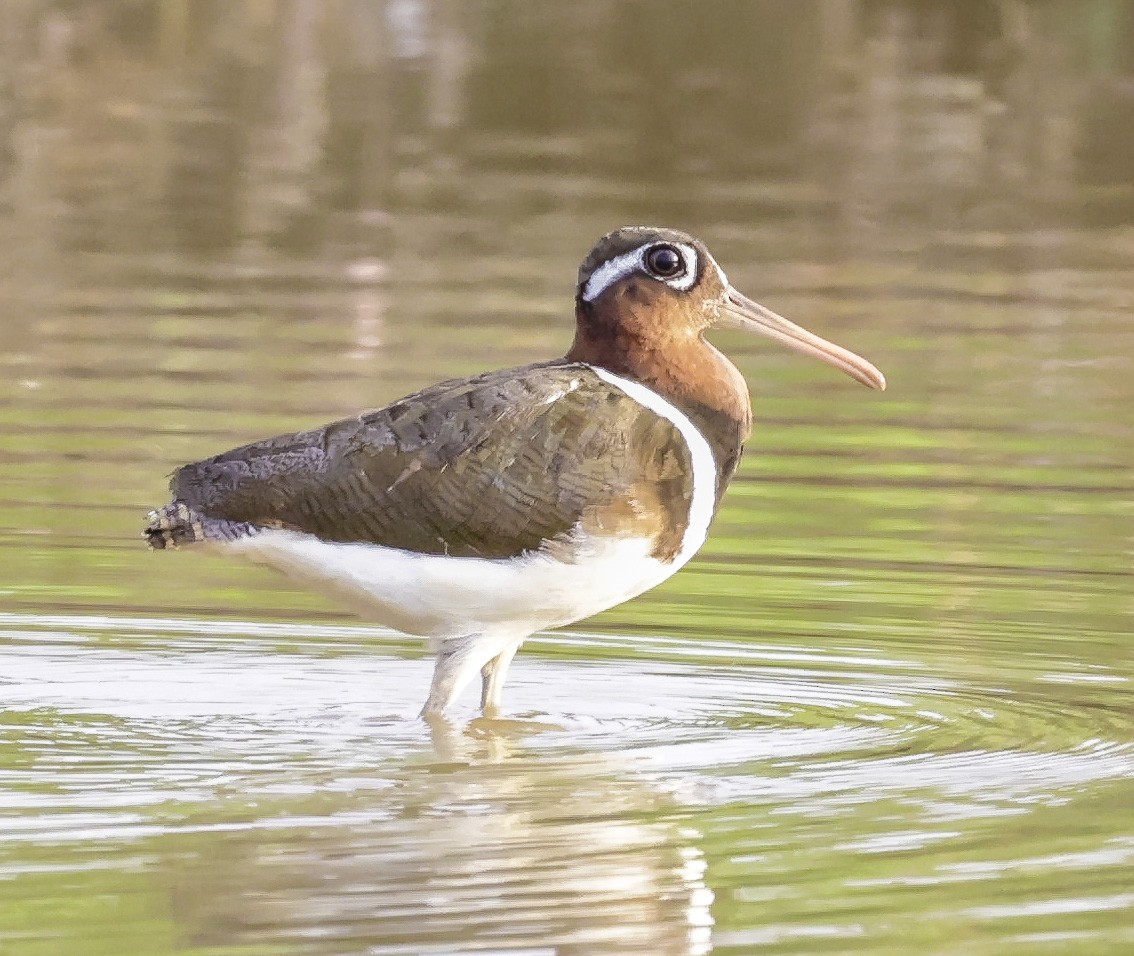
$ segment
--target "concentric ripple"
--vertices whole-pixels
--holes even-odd
[[[162,881],[193,886],[192,905],[174,918],[187,934],[209,926],[231,945],[262,939],[337,953],[335,940],[366,938],[372,952],[398,952],[403,939],[441,949],[466,939],[470,925],[499,944],[527,942],[533,922],[558,946],[665,953],[746,952],[757,945],[831,935],[848,951],[870,936],[873,953],[922,931],[920,919],[944,921],[1008,939],[1026,913],[1065,923],[1131,908],[1123,892],[1134,855],[1134,835],[1116,841],[1112,816],[1130,795],[1134,769],[1131,685],[1124,675],[1093,670],[1082,682],[1069,662],[978,681],[944,672],[929,655],[898,657],[858,644],[806,650],[721,640],[687,641],[574,634],[539,637],[518,661],[508,692],[513,718],[428,731],[415,717],[431,668],[417,643],[370,628],[159,619],[0,614],[0,660],[5,706],[0,725],[0,874],[19,899],[40,902],[83,885],[104,896],[106,873],[116,874],[114,894],[160,899]],[[1089,862],[1093,900],[1066,896],[1061,879]],[[921,893],[881,924],[905,886]],[[815,913],[815,899],[826,899],[837,911]],[[1037,845],[1035,826],[1059,838]],[[70,874],[57,890],[44,873]]]
[[[699,775],[700,786],[769,797],[785,786],[783,796],[859,790],[866,795],[928,787],[951,793],[1032,793],[1134,773],[1131,682],[1122,675],[1094,672],[1080,685],[1070,670],[982,685],[944,675],[922,661],[832,649],[828,654],[719,641],[696,642],[566,635],[540,637],[517,663],[508,701],[521,717],[508,736],[551,753],[587,752],[597,745],[657,774]],[[65,616],[2,615],[7,734],[33,752],[39,739],[49,747],[37,757],[37,784],[50,765],[64,793],[68,774],[81,772],[86,797],[103,789],[144,803],[239,779],[255,781],[281,761],[298,761],[305,772],[342,774],[370,766],[375,757],[406,759],[430,742],[414,716],[430,670],[417,642],[369,628]],[[1064,693],[1055,708],[1046,692],[1056,680]],[[1105,686],[1105,700],[1087,693]],[[1067,688],[1086,691],[1079,701]]]

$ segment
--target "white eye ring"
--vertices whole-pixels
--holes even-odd
[[[697,281],[699,265],[697,253],[693,247],[683,243],[665,243],[677,250],[683,260],[685,267],[684,271],[672,277],[659,279],[677,291],[688,291]],[[643,264],[645,264],[645,258],[649,250],[643,250]]]
[[[661,278],[652,274],[646,264],[646,256],[658,243],[652,242],[611,259],[594,271],[584,287],[581,298],[587,302],[592,302],[617,282],[636,271],[664,283],[677,291],[688,291],[697,281],[699,264],[696,250],[688,244],[676,242],[662,243],[676,249],[683,258],[686,268],[682,273],[671,278]]]

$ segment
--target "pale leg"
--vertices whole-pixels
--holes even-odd
[[[506,656],[509,661],[522,639],[512,634],[475,634],[457,638],[446,639],[440,643],[429,695],[420,715],[428,719],[440,717],[482,668],[487,668],[493,660]],[[500,692],[496,690],[497,704]],[[508,667],[505,660],[504,671]]]
[[[482,682],[481,709],[485,717],[499,717],[503,688],[509,666],[519,647],[518,641],[490,660],[481,668]]]

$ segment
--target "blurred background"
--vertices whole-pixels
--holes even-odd
[[[903,953],[1128,952],[1134,943],[1134,278],[1134,1],[1124,0],[301,0],[11,0],[0,6],[0,787],[0,949],[6,953],[827,952]],[[505,707],[530,721],[434,741],[414,722],[431,670],[418,642],[356,624],[331,602],[256,568],[190,554],[147,554],[139,531],[175,467],[237,444],[376,407],[441,378],[560,356],[572,340],[575,269],[599,235],[630,222],[674,226],[703,237],[739,290],[881,366],[891,389],[874,395],[820,364],[733,332],[713,336],[751,383],[757,429],[703,554],[664,587],[564,634],[537,638],[515,664]]]
[[[705,237],[738,288],[875,360],[894,383],[881,399],[764,342],[720,336],[751,381],[759,416],[753,451],[729,506],[743,505],[752,478],[791,478],[792,499],[725,511],[722,530],[749,545],[754,520],[767,549],[813,558],[920,558],[1061,566],[1069,560],[1129,568],[1129,513],[1108,489],[1130,488],[1134,279],[1134,8],[1119,0],[672,3],[218,2],[22,2],[3,6],[1,293],[3,300],[5,539],[0,555],[13,606],[133,607],[158,578],[165,608],[217,607],[197,562],[151,561],[131,539],[141,511],[165,499],[164,476],[178,464],[250,439],[378,405],[441,377],[561,355],[571,338],[576,265],[599,235],[626,222],[670,224]],[[833,509],[817,530],[782,509]],[[273,584],[259,603],[290,602]]]

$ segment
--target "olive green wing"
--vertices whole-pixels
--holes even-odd
[[[180,469],[171,483],[175,498],[203,517],[258,526],[291,528],[338,542],[366,542],[423,553],[503,558],[568,540],[578,530],[615,534],[652,534],[660,525],[681,540],[692,488],[690,455],[678,428],[605,382],[585,365],[560,361],[442,383],[380,409],[317,429],[258,442]]]

